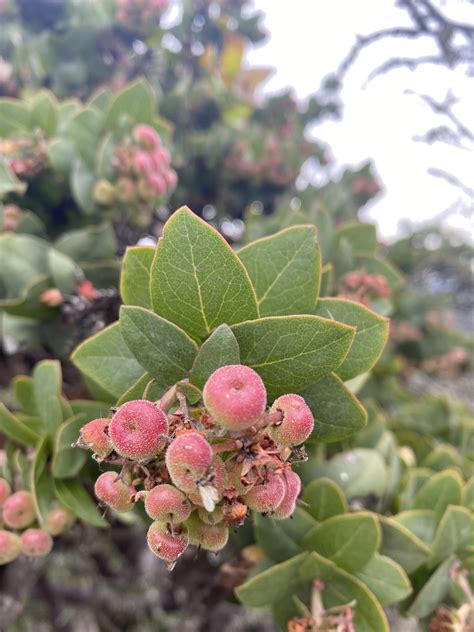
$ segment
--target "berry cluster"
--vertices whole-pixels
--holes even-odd
[[[362,270],[358,270],[346,274],[341,281],[339,291],[337,296],[341,298],[350,299],[360,303],[370,308],[373,298],[387,298],[391,296],[392,291],[385,277],[380,274],[369,274]]]
[[[47,159],[47,148],[42,135],[39,131],[34,137],[16,136],[18,137],[10,137],[0,141],[0,158],[4,159],[6,163],[19,179],[24,180],[30,180],[36,176],[44,167]]]
[[[131,137],[116,148],[115,154],[112,165],[117,175],[117,181],[113,183],[101,178],[96,184],[94,193],[96,201],[100,204],[108,206],[118,203],[136,206],[138,213],[138,218],[145,222],[149,221],[150,210],[159,199],[171,193],[177,185],[177,173],[170,167],[171,157],[169,151],[162,145],[160,136],[151,126],[140,124],[133,129]]]
[[[65,508],[58,505],[49,512],[44,529],[33,526],[37,519],[33,497],[30,492],[23,490],[12,493],[10,485],[5,479],[0,478],[0,502],[2,529],[0,529],[0,566],[15,560],[22,553],[29,557],[39,557],[48,555],[52,548],[53,542],[52,536],[58,535],[69,529],[74,520],[74,516]]]
[[[117,0],[117,11],[116,16],[117,22],[129,28],[132,26],[147,30],[151,23],[159,19],[164,11],[169,7],[169,0]]]
[[[136,502],[144,500],[146,513],[153,521],[148,532],[148,544],[151,550],[171,568],[190,543],[206,550],[217,551],[225,547],[231,526],[238,527],[243,523],[251,510],[281,519],[287,518],[294,512],[301,485],[299,477],[292,470],[292,462],[303,459],[303,450],[295,448],[308,438],[315,426],[311,411],[301,396],[289,393],[280,397],[267,410],[267,393],[260,376],[251,368],[241,365],[229,365],[217,369],[208,379],[202,392],[203,404],[190,410],[178,384],[171,389],[156,404],[146,400],[129,401],[116,409],[111,419],[105,418],[96,419],[83,426],[78,446],[93,450],[96,460],[122,466],[121,472],[105,470],[95,482],[95,495],[106,505],[119,512],[130,511]]]

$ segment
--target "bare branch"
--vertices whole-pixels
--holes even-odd
[[[456,177],[452,174],[441,169],[432,167],[434,168],[428,168],[428,172],[435,177],[441,178],[450,184],[461,190],[468,196],[474,200],[474,190],[467,186],[463,183]]]

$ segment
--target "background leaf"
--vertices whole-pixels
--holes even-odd
[[[108,526],[107,522],[102,517],[94,502],[79,482],[73,479],[57,479],[55,482],[56,494],[59,500],[69,509],[83,521],[93,526],[103,528]]]
[[[46,430],[49,436],[53,437],[63,420],[61,404],[61,396],[62,376],[61,367],[59,361],[51,360],[44,360],[36,365],[33,372],[33,382],[35,402],[35,406]]]
[[[232,365],[240,363],[240,352],[238,343],[231,329],[226,324],[222,324],[212,332],[208,339],[204,342],[200,348],[192,366],[190,376],[190,381],[201,389],[203,388],[209,376],[218,368],[222,366]]]
[[[124,304],[140,306],[149,309],[152,307],[150,293],[150,273],[153,260],[155,253],[155,249],[151,247],[127,247],[122,263],[120,282],[120,291]]]

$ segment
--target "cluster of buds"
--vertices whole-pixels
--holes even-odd
[[[40,302],[49,307],[57,307],[63,304],[68,298],[57,288],[48,288],[41,293],[40,298]],[[89,303],[99,297],[100,293],[89,280],[84,280],[78,284],[75,290],[75,295],[81,299]]]
[[[470,366],[470,355],[466,348],[460,347],[454,347],[453,349],[443,354],[428,358],[421,363],[421,367],[426,373],[440,375],[449,378],[456,378],[465,370]]]
[[[365,204],[369,200],[375,196],[380,192],[380,187],[375,180],[365,176],[358,176],[353,179],[351,183],[351,190],[354,197],[359,204]]]
[[[117,22],[129,28],[134,27],[147,30],[151,23],[159,20],[164,11],[169,7],[169,0],[117,0],[117,9],[116,18]]]
[[[328,609],[325,609],[322,600],[322,596],[325,586],[321,580],[315,580],[312,587],[311,602],[311,609],[306,617],[299,617],[291,619],[288,623],[288,632],[356,632],[354,621],[355,609],[354,611],[355,602],[350,603]]]
[[[6,204],[1,210],[2,222],[1,220],[0,230],[5,231],[13,231],[18,225],[24,217],[24,212],[21,208],[16,205],[12,204]]]
[[[423,334],[419,328],[415,326],[407,320],[390,320],[390,338],[393,342],[397,343],[416,342],[422,339]]]
[[[59,505],[50,510],[43,529],[36,526],[37,517],[33,497],[29,491],[21,490],[12,493],[10,485],[7,480],[0,478],[0,503],[1,517],[0,542],[0,566],[13,561],[22,554],[31,558],[49,555],[53,545],[53,536],[57,536],[69,529],[74,521],[74,517],[69,510]]]
[[[33,137],[17,136],[13,136],[0,141],[0,158],[3,158],[8,166],[15,174],[19,179],[27,181],[33,178],[44,168],[47,157],[47,148],[40,131]]]
[[[392,291],[385,277],[380,274],[369,274],[362,270],[358,270],[346,274],[341,280],[339,290],[337,297],[348,299],[361,303],[367,307],[370,307],[374,298],[387,298],[391,296]]]
[[[130,511],[136,502],[144,501],[147,514],[152,520],[147,539],[150,549],[171,568],[190,543],[208,551],[220,551],[228,541],[229,527],[241,526],[252,510],[279,519],[285,519],[293,514],[301,487],[300,477],[292,471],[292,464],[305,458],[301,445],[310,435],[314,426],[313,414],[301,396],[293,394],[282,395],[267,410],[267,393],[260,376],[251,368],[241,365],[229,365],[218,369],[208,378],[202,393],[203,405],[190,409],[183,394],[185,382],[176,384],[156,403],[145,400],[130,401],[115,409],[112,418],[102,418],[91,421],[81,429],[78,446],[93,450],[96,460],[120,466],[122,471],[104,471],[95,482],[95,494],[101,502],[119,512]]]
[[[131,137],[118,146],[115,151],[112,165],[117,176],[117,181],[113,183],[105,179],[100,179],[96,184],[94,194],[96,201],[100,204],[107,206],[118,204],[134,206],[138,212],[138,220],[148,224],[151,210],[158,201],[168,195],[175,189],[177,182],[177,174],[171,167],[171,157],[169,152],[162,144],[159,134],[151,126],[140,124],[133,129]]]
[[[291,161],[285,154],[285,145],[275,137],[270,137],[258,144],[258,151],[254,151],[253,144],[244,139],[240,139],[236,144],[226,160],[227,167],[231,170],[234,178],[236,173],[239,177],[251,178],[259,183],[269,182],[279,186],[286,186],[297,178],[301,164],[311,153],[310,144],[304,143],[298,154],[299,159],[296,167],[291,165]]]

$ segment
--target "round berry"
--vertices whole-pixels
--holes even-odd
[[[128,512],[133,506],[130,488],[119,478],[117,473],[113,471],[107,471],[100,475],[96,481],[94,490],[97,498],[117,512]]]
[[[242,365],[229,365],[217,369],[208,379],[203,390],[203,401],[209,412],[215,419],[218,424],[231,431],[241,431],[250,427],[262,417],[266,406],[266,391],[262,379],[253,369]]]
[[[81,428],[80,433],[81,438],[84,444],[97,455],[102,459],[106,458],[113,450],[113,446],[107,430],[111,419],[105,418],[99,418],[89,422]]]
[[[145,499],[145,509],[149,517],[154,520],[166,523],[171,521],[174,525],[185,521],[189,516],[191,512],[191,505],[184,494],[174,486],[167,484],[161,484],[150,490]]]
[[[18,491],[7,498],[3,505],[3,510],[2,514],[4,523],[9,527],[13,529],[22,529],[28,527],[35,519],[36,517],[32,493],[25,491]]]
[[[282,501],[273,513],[273,517],[276,519],[285,519],[289,517],[294,513],[296,506],[296,502],[301,490],[301,481],[298,475],[290,470],[286,470],[282,476],[285,488],[285,494]]]
[[[201,507],[198,508],[197,513],[201,521],[209,525],[214,525],[219,523],[223,521],[224,516],[222,507],[218,506],[214,510],[213,512],[208,512],[205,508]]]
[[[21,542],[19,536],[9,531],[4,530],[0,530],[0,565],[6,564],[16,559],[19,555],[21,551]]]
[[[111,440],[116,452],[127,459],[139,461],[147,460],[157,455],[163,448],[165,444],[163,437],[167,432],[168,428],[167,419],[165,413],[153,403],[146,400],[134,400],[123,404],[111,419],[109,426],[109,432]]]
[[[179,435],[171,442],[166,453],[166,465],[173,483],[181,490],[187,493],[199,492],[198,483],[206,478],[210,473],[213,457],[212,449],[210,445],[202,435],[196,432],[188,432]]]
[[[196,505],[202,507],[208,506],[212,509],[208,503],[214,504],[218,502],[222,499],[227,480],[227,472],[224,463],[218,455],[214,455],[211,466],[208,472],[202,483],[198,485],[198,492],[188,492],[189,499]]]
[[[59,506],[52,509],[48,514],[46,520],[46,529],[51,535],[56,536],[67,531],[73,525],[75,517],[73,513],[68,509],[61,506]]]
[[[3,478],[0,478],[0,507],[2,507],[6,499],[10,496],[11,492],[11,488],[9,482]]]
[[[282,477],[279,475],[270,474],[266,480],[253,486],[245,496],[245,502],[249,508],[260,513],[273,513],[278,507],[284,498],[285,492],[285,486]]]
[[[272,425],[269,429],[271,436],[278,445],[288,447],[296,446],[304,442],[312,433],[314,426],[314,420],[312,412],[306,403],[303,397],[295,394],[287,394],[278,398],[273,404],[271,408],[271,412],[275,412],[280,411],[283,415],[283,419]]]
[[[228,528],[224,522],[220,522],[216,524],[207,524],[201,520],[196,511],[190,517],[186,523],[188,531],[189,543],[199,546],[205,550],[216,552],[224,548],[228,540],[229,534]]]
[[[39,557],[48,555],[52,549],[53,543],[51,535],[42,529],[28,529],[21,534],[21,548],[23,553],[29,557]]]
[[[189,541],[186,529],[180,527],[179,532],[171,531],[166,523],[155,521],[150,525],[147,535],[147,542],[151,551],[161,559],[170,564],[174,564],[178,558],[182,555],[188,545]]]

